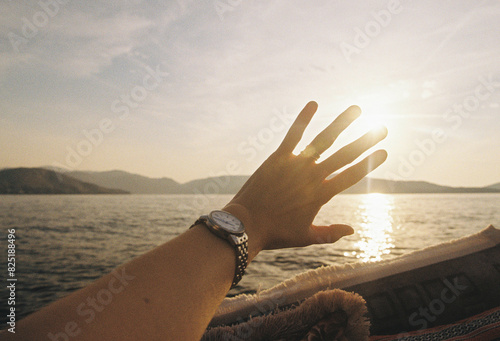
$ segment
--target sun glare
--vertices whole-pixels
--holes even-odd
[[[354,252],[356,257],[364,262],[375,261],[381,260],[382,256],[386,254],[390,254],[391,250],[394,246],[392,236],[393,228],[392,211],[394,207],[393,197],[389,195],[375,193],[364,195],[361,203],[358,208],[358,212],[361,220],[361,227],[358,231],[360,238],[356,245],[360,251]]]
[[[360,106],[363,113],[357,123],[360,128],[366,131],[378,127],[385,126],[388,128],[393,128],[395,119],[397,116],[396,109],[397,103],[405,99],[406,94],[398,89],[390,88],[392,89],[383,89],[367,91],[363,94],[359,93],[354,100],[356,104]]]
[[[365,104],[361,106],[363,113],[359,119],[358,126],[362,129],[366,131],[384,126],[388,126],[391,122],[390,117],[390,112],[385,105],[372,105]]]

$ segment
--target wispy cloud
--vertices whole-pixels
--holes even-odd
[[[70,2],[46,8],[33,1],[5,1],[0,4],[0,116],[5,123],[0,129],[0,133],[9,130],[9,139],[30,133],[33,146],[37,140],[47,144],[45,156],[41,157],[19,147],[1,154],[5,166],[19,165],[19,153],[25,154],[26,165],[48,164],[64,158],[68,146],[72,148],[84,137],[81,131],[94,128],[103,119],[112,119],[117,128],[78,167],[94,169],[120,168],[150,175],[171,176],[181,181],[198,177],[233,160],[241,164],[243,173],[250,173],[282,136],[277,133],[250,163],[237,147],[269,125],[269,119],[275,111],[298,111],[308,100],[315,99],[320,103],[320,113],[306,134],[309,138],[336,113],[354,102],[363,105],[368,115],[384,108],[391,131],[387,147],[392,155],[408,155],[414,148],[414,140],[423,137],[435,128],[448,128],[442,113],[472,93],[481,76],[500,80],[500,68],[497,62],[500,6],[497,1],[469,2],[402,1],[393,13],[388,1],[353,2],[251,1],[230,4],[222,15],[215,2],[180,0],[168,2],[131,0],[119,2]],[[127,119],[119,119],[111,104],[141,86],[148,69],[161,65],[169,76],[132,109]],[[121,161],[132,147],[130,155],[151,154],[151,150],[177,158],[162,169],[161,162]],[[500,103],[500,91],[496,91],[474,114],[476,118],[496,115],[498,109],[493,103]],[[436,181],[451,179],[445,175],[453,166],[436,175],[431,160],[413,175]],[[461,126],[464,132],[476,134],[500,121],[477,119]],[[399,160],[397,156],[387,161],[386,169],[397,168]],[[342,43],[354,46],[356,51],[347,58]],[[442,145],[437,154],[444,157],[454,147]],[[206,149],[216,151],[207,158],[203,154]],[[7,134],[0,134],[0,142],[5,143]],[[381,20],[385,12],[391,15]]]

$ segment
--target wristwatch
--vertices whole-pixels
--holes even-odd
[[[202,215],[190,228],[200,224],[202,224],[206,226],[210,232],[223,239],[229,242],[230,245],[234,247],[236,255],[236,259],[235,272],[231,288],[235,287],[242,277],[247,266],[248,256],[248,238],[243,223],[233,215],[227,212],[220,210],[216,210],[206,215]]]

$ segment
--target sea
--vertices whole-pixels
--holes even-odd
[[[17,320],[88,284],[122,264],[183,233],[200,215],[222,207],[231,199],[231,195],[198,196],[194,195],[0,195],[0,271],[2,284],[0,291],[0,329],[5,329],[11,292],[7,287],[15,279],[15,304]],[[271,287],[299,273],[322,266],[359,262],[372,262],[394,257],[422,248],[478,232],[489,225],[500,226],[500,194],[344,194],[335,197],[321,209],[315,221],[316,224],[346,223],[354,227],[356,233],[333,244],[315,245],[304,248],[262,251],[249,266],[246,274],[238,286],[229,292],[230,297],[242,293],[251,293]],[[7,262],[9,244],[15,245],[15,267]]]

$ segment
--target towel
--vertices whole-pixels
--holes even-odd
[[[317,341],[321,340],[358,341],[368,340],[369,332],[369,322],[365,316],[367,312],[366,303],[360,295],[337,289],[320,291],[298,305],[294,305],[287,308],[277,310],[267,315],[254,317],[245,322],[229,326],[211,327],[203,336],[202,341],[255,341],[259,340],[280,341]]]

